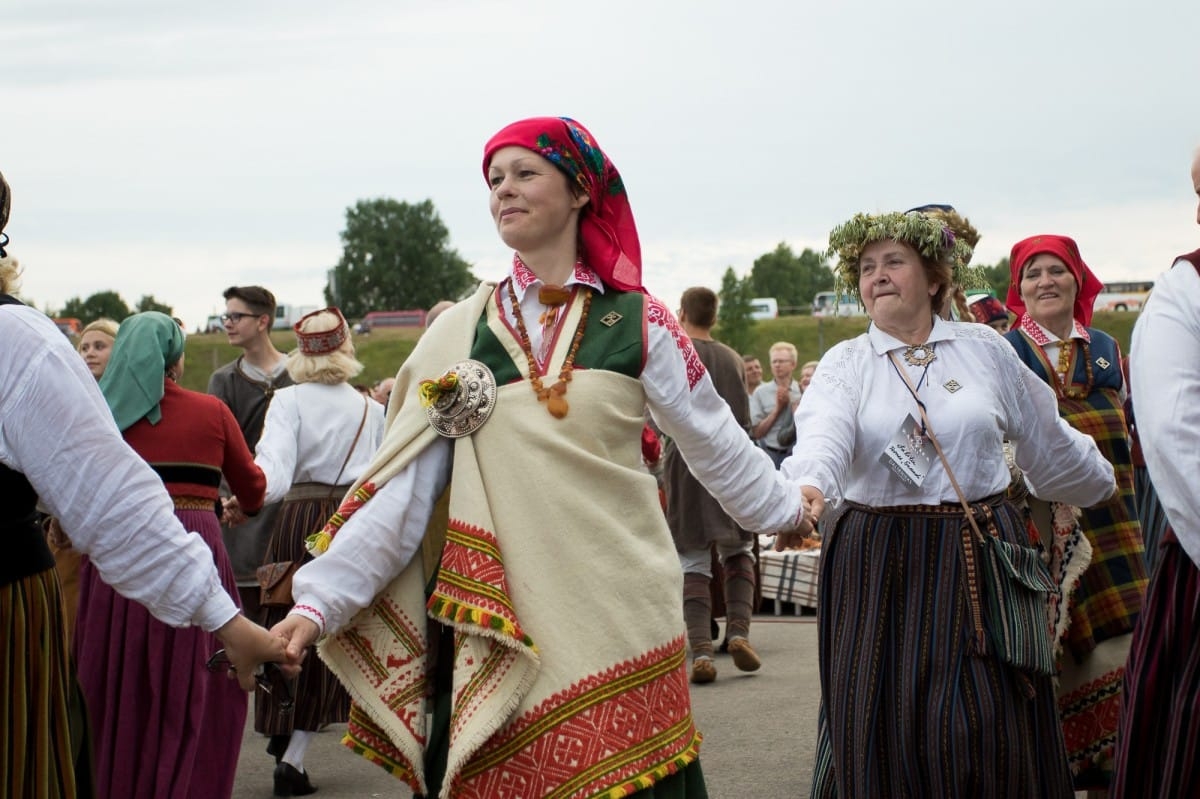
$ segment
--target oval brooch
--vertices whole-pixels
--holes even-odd
[[[419,396],[431,425],[440,435],[450,438],[456,438],[468,435],[480,428],[488,419],[495,405],[497,391],[494,375],[486,365],[473,359],[457,362],[441,377],[435,380],[422,380],[419,385]]]

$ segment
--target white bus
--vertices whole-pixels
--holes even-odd
[[[1101,293],[1097,295],[1093,307],[1095,311],[1140,311],[1144,303],[1153,287],[1153,281],[1122,281],[1105,284]]]

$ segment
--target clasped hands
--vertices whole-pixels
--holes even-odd
[[[782,551],[800,546],[800,542],[813,532],[824,510],[825,500],[823,493],[815,486],[803,485],[801,489],[803,509],[799,526],[791,530],[777,534],[774,547],[775,551]]]

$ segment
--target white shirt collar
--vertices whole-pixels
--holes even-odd
[[[513,265],[510,274],[515,292],[519,303],[524,301],[527,290],[532,287],[545,285],[545,282],[535,275],[529,267],[522,261],[518,255],[514,254]],[[604,293],[603,283],[595,272],[581,261],[577,261],[572,276],[565,282],[564,287],[580,284],[589,286],[599,293]]]

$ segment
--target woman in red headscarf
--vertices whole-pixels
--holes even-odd
[[[1075,428],[1091,436],[1115,469],[1119,492],[1108,502],[1084,509],[1080,524],[1093,549],[1093,558],[1070,600],[1070,622],[1063,639],[1065,653],[1060,659],[1059,704],[1076,789],[1105,789],[1110,781],[1120,702],[1119,694],[1131,633],[1140,611],[1147,582],[1142,537],[1136,509],[1128,427],[1123,407],[1126,393],[1119,347],[1110,335],[1090,327],[1094,299],[1103,286],[1081,258],[1077,244],[1066,236],[1038,235],[1014,244],[1010,259],[1012,277],[1006,301],[1019,320],[1006,336],[1024,362],[1056,391],[1061,415]]]
[[[804,522],[804,501],[745,434],[719,396],[691,342],[664,304],[643,292],[638,236],[621,177],[586,129],[568,118],[536,118],[508,125],[486,144],[483,163],[491,213],[501,239],[513,252],[508,275],[440,315],[396,376],[384,443],[324,531],[311,539],[317,558],[294,576],[294,611],[275,628],[299,647],[328,632],[321,653],[356,699],[348,734],[354,747],[426,796],[571,796],[704,797],[705,791],[689,698],[681,570],[653,480],[641,467],[644,408],[684,455],[692,471],[744,528],[756,530],[790,529]],[[448,503],[440,513],[434,507],[448,487]]]

